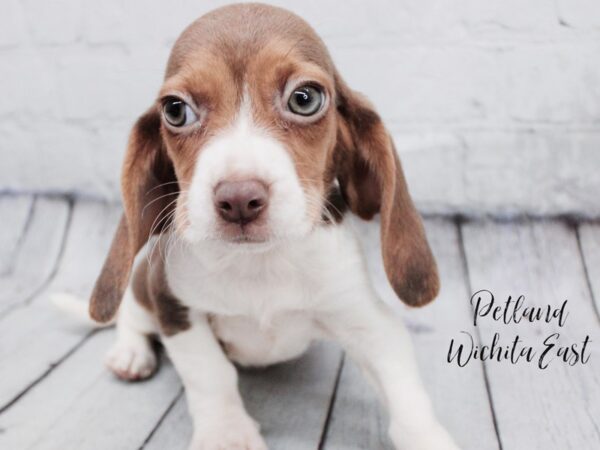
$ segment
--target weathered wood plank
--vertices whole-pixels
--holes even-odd
[[[0,320],[0,401],[0,409],[6,406],[65,357],[87,335],[87,330],[75,330],[69,326],[69,320],[48,301],[49,293],[66,291],[85,296],[89,293],[105,257],[120,211],[116,208],[100,204],[78,203],[74,209],[72,223],[63,256],[57,273],[51,285],[36,295],[34,299],[26,306],[12,310]],[[47,220],[52,220],[51,214]]]
[[[27,225],[33,204],[33,196],[0,196],[0,278],[10,274],[14,259],[22,237]]]
[[[510,295],[515,299],[520,295],[525,295],[525,306],[532,307],[560,306],[565,299],[569,299],[567,320],[561,328],[556,322],[527,322],[506,324],[494,321],[487,317],[479,319],[477,327],[484,345],[490,345],[495,333],[499,333],[501,347],[509,346],[518,334],[521,346],[532,346],[537,355],[531,364],[522,359],[516,364],[504,361],[489,360],[485,362],[499,433],[504,450],[521,449],[570,449],[597,448],[600,438],[600,365],[594,350],[599,338],[598,323],[592,304],[574,230],[560,222],[527,222],[519,224],[502,224],[485,222],[464,225],[463,232],[472,290],[487,289],[493,292],[497,304],[504,304]],[[579,350],[586,335],[591,335],[591,357],[587,365],[568,366],[556,356],[556,347],[552,351],[552,361],[547,369],[541,370],[536,363],[544,350],[544,340],[555,332],[560,333],[558,344],[564,346],[579,342]]]
[[[261,426],[261,431],[270,449],[300,450],[317,449],[326,419],[341,356],[339,348],[331,343],[316,343],[301,359],[260,370],[242,370],[240,374],[240,389],[249,413]],[[173,450],[186,449],[192,434],[191,423],[187,412],[186,399],[182,396],[169,413],[144,448],[148,450],[168,449]]]
[[[21,236],[19,250],[11,256],[12,264],[10,271],[10,276],[0,278],[0,318],[10,310],[30,300],[50,279],[56,267],[62,249],[70,215],[70,206],[66,200],[60,199],[38,198],[34,204],[25,234]]]
[[[128,383],[117,380],[102,364],[104,354],[114,338],[114,330],[106,330],[97,333],[87,340],[76,353],[57,368],[41,383],[32,388],[26,397],[0,416],[0,448],[41,450],[48,449],[77,449],[96,450],[113,449],[134,450],[139,448],[169,406],[177,396],[181,388],[176,372],[169,362],[164,363],[156,375],[146,382]]]
[[[330,343],[317,343],[299,360],[268,368],[263,371],[250,371],[242,373],[240,381],[240,388],[249,412],[261,425],[261,429],[270,449],[305,450],[317,448],[326,420],[341,359],[341,351],[337,346]]]
[[[192,438],[192,425],[188,411],[187,402],[183,391],[172,408],[168,413],[145,445],[143,446],[143,450],[161,450],[165,449],[174,450],[185,450]]]
[[[357,223],[374,284],[382,299],[397,309],[403,309],[403,315],[411,334],[421,373],[439,419],[446,426],[462,449],[498,449],[498,443],[493,424],[493,418],[486,388],[482,365],[478,363],[462,368],[446,363],[449,342],[463,330],[472,331],[468,289],[466,285],[457,228],[452,222],[444,220],[427,220],[426,225],[429,240],[438,263],[442,284],[440,295],[434,303],[422,309],[403,308],[388,284],[380,255],[378,230],[376,226]],[[353,363],[346,357],[342,372],[324,448],[328,450],[347,449],[393,449],[387,435],[388,419],[373,390]]]
[[[370,449],[393,450],[393,446],[388,435],[389,418],[373,388],[365,379],[364,375],[348,356],[345,356],[330,420],[324,442],[323,449],[330,450],[349,450]]]
[[[600,313],[600,223],[593,224],[583,224],[579,226],[579,230],[581,242],[581,248],[583,253],[585,265],[587,270],[588,280],[591,287],[595,304],[596,313]]]

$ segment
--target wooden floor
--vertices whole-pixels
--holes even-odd
[[[582,450],[600,448],[600,370],[598,301],[600,297],[600,225],[545,221],[492,222],[478,221],[460,223],[449,219],[430,219],[425,224],[440,268],[443,288],[439,299],[427,309],[404,311],[404,319],[412,334],[422,374],[441,421],[447,426],[463,449]],[[113,338],[114,330],[93,332],[77,328],[48,302],[49,293],[66,291],[87,296],[98,272],[120,212],[115,206],[53,198],[0,197],[0,449],[184,449],[192,433],[179,377],[164,356],[162,368],[152,380],[132,385],[118,381],[102,366],[103,355]],[[356,368],[334,344],[317,344],[303,359],[262,371],[242,372],[240,384],[248,410],[259,422],[271,449],[391,449],[386,436],[387,419]],[[474,360],[463,368],[446,362],[450,340],[464,337],[461,331],[471,332],[477,341],[488,345],[497,331],[506,345],[517,333],[524,343],[537,346],[547,336],[558,330],[561,344],[582,341],[586,334],[592,335],[590,362],[573,368],[555,360],[545,371],[532,364]],[[474,328],[469,293],[483,288],[493,291],[498,300],[524,293],[529,305],[558,305],[569,298],[567,323],[562,328],[546,323],[506,325],[483,320]],[[377,288],[384,298],[394,302],[378,262],[375,230],[372,226],[362,231]]]

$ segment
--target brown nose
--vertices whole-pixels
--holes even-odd
[[[214,200],[215,206],[219,214],[225,221],[244,225],[255,220],[268,205],[268,194],[267,187],[262,182],[255,180],[224,182],[219,183],[214,192]]]

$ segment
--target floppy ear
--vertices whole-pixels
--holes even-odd
[[[413,204],[399,160],[392,141],[380,118],[366,99],[359,94],[350,90],[338,76],[337,97],[338,120],[339,124],[336,152],[337,175],[342,193],[351,210],[363,219],[370,220],[377,212],[381,212],[381,245],[385,270],[392,287],[400,299],[412,306],[422,306],[435,298],[439,290],[439,281],[436,264],[428,244],[421,219]]]
[[[129,278],[135,256],[149,238],[151,233],[157,233],[166,226],[165,220],[174,207],[178,186],[172,163],[166,153],[160,133],[160,117],[158,112],[153,108],[140,117],[134,126],[130,136],[124,162],[121,183],[124,207],[124,211],[114,236],[108,255],[94,288],[90,302],[90,316],[98,322],[107,322],[113,318],[117,311]]]

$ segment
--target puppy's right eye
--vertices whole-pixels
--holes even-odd
[[[167,122],[174,127],[181,127],[194,123],[198,118],[190,106],[182,100],[176,97],[168,97],[163,104],[163,114]]]
[[[320,109],[324,102],[323,92],[316,87],[309,85],[305,85],[297,88],[293,91],[288,101],[288,108],[294,113],[303,116],[310,116],[316,114]]]

